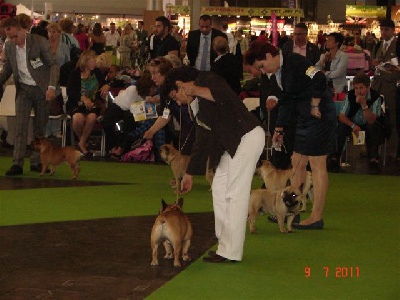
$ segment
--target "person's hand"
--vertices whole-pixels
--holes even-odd
[[[366,100],[367,100],[365,95],[356,95],[356,103],[359,103],[361,106],[362,107],[366,106]]]
[[[319,105],[311,105],[311,115],[316,118],[320,119],[322,116],[321,111],[320,113]]]
[[[47,88],[46,95],[46,101],[50,101],[54,100],[56,96],[55,94],[55,90],[49,88],[48,90]]]
[[[190,174],[185,174],[182,179],[181,181],[180,194],[184,194],[189,192],[190,191],[191,191],[193,184],[193,176],[189,175]]]
[[[360,130],[361,132],[361,127],[356,124],[353,125],[355,125],[352,129],[353,133],[354,132],[357,137],[358,137]]]
[[[108,94],[108,93],[110,90],[110,86],[107,84],[103,85],[100,89],[100,94],[103,99],[105,99]]]
[[[87,110],[89,110],[89,111],[93,109],[94,108],[94,104],[88,97],[84,96],[82,96],[82,100]]]
[[[275,98],[268,98],[266,102],[266,107],[268,111],[270,111],[276,107],[277,106],[277,102]]]
[[[154,134],[150,129],[148,130],[143,134],[143,138],[147,140],[153,139]]]

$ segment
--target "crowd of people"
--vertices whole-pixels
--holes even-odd
[[[210,15],[201,15],[198,29],[189,32],[187,38],[164,16],[157,17],[150,36],[144,29],[144,23],[140,20],[136,29],[127,23],[120,33],[113,22],[105,33],[97,22],[88,35],[82,23],[75,26],[71,20],[64,19],[56,23],[40,24],[31,30],[27,17],[19,16],[1,21],[5,42],[1,57],[4,64],[0,76],[0,86],[12,76],[16,86],[16,130],[12,165],[6,176],[22,175],[27,141],[27,131],[31,109],[35,109],[34,136],[59,135],[59,124],[47,123],[51,105],[59,91],[60,84],[66,86],[68,100],[66,104],[67,112],[71,117],[71,129],[77,137],[77,147],[85,157],[92,156],[88,142],[96,122],[103,125],[106,135],[107,154],[116,158],[131,150],[131,145],[141,137],[154,141],[157,161],[161,145],[171,142],[182,154],[191,155],[190,164],[181,182],[180,193],[187,193],[192,189],[195,175],[204,174],[207,162],[215,172],[212,190],[215,219],[215,233],[218,239],[218,250],[206,257],[205,261],[214,263],[242,260],[248,204],[253,174],[264,148],[267,133],[271,134],[273,150],[270,160],[279,169],[294,168],[292,185],[299,186],[305,182],[306,171],[309,167],[313,172],[314,203],[311,215],[295,224],[298,229],[324,229],[323,215],[328,187],[328,167],[333,171],[340,171],[339,162],[345,138],[352,132],[356,135],[365,130],[371,173],[378,174],[379,121],[382,116],[381,104],[385,103],[399,135],[399,89],[400,71],[398,63],[399,44],[394,32],[394,21],[381,20],[382,43],[373,43],[369,34],[362,40],[358,34],[351,40],[337,32],[324,35],[322,31],[314,44],[308,40],[308,27],[303,23],[295,24],[292,37],[282,33],[276,47],[265,32],[255,38],[247,36],[240,30],[231,34],[224,25],[222,30],[213,27]],[[363,72],[354,76],[353,90],[347,91],[346,71],[348,63],[347,48],[352,44],[371,48],[371,65],[374,69],[374,79],[371,86],[369,75]],[[260,113],[249,112],[241,100],[243,70],[258,78],[257,91],[260,98]],[[136,121],[130,110],[132,105],[142,100],[157,105],[157,118]],[[118,54],[119,60],[100,64],[99,59],[106,50]],[[343,92],[347,94],[338,116],[334,101],[334,95]],[[31,159],[31,171],[42,171],[38,153],[33,152]],[[399,136],[394,136],[393,140],[397,145],[397,158],[400,158]],[[114,125],[123,119],[123,130],[118,133]],[[182,66],[185,54],[187,66]]]

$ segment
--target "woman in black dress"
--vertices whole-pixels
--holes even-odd
[[[324,74],[316,69],[308,59],[296,53],[290,54],[284,60],[281,53],[273,45],[258,41],[251,44],[250,48],[246,53],[245,59],[246,63],[259,69],[264,73],[275,73],[278,83],[282,84],[283,92],[282,100],[280,98],[279,114],[273,137],[273,145],[278,148],[283,144],[285,129],[295,117],[297,121],[292,160],[293,170],[293,185],[298,186],[305,181],[306,166],[309,160],[313,173],[314,199],[313,211],[309,217],[298,224],[298,229],[322,229],[324,225],[323,218],[323,212],[328,185],[328,175],[326,167],[326,161],[327,155],[334,152],[336,147],[336,112],[332,93],[327,86]]]

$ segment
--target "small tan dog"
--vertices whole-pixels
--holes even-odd
[[[181,197],[177,202],[168,206],[164,200],[162,200],[162,206],[160,213],[156,219],[152,229],[151,236],[152,259],[151,266],[158,266],[158,247],[161,242],[164,241],[164,245],[166,252],[164,258],[170,259],[174,258],[174,267],[180,267],[180,253],[182,248],[182,259],[185,261],[191,261],[188,252],[193,232],[191,224],[189,220],[182,210],[183,200]],[[174,252],[172,254],[172,247]]]
[[[171,181],[171,185],[173,188],[180,187],[180,183],[185,173],[190,160],[190,156],[181,154],[177,149],[175,149],[173,145],[169,144],[165,144],[161,146],[160,151],[161,158],[169,165],[170,165],[174,175],[175,181]]]
[[[51,170],[50,175],[54,175],[56,166],[57,166],[63,162],[67,162],[73,173],[72,179],[76,179],[78,177],[80,170],[79,161],[82,155],[80,151],[76,150],[73,146],[61,147],[52,145],[47,139],[43,138],[37,138],[31,143],[34,149],[40,152],[40,156],[42,165],[42,169],[40,175],[44,175],[48,167],[51,166]]]
[[[170,182],[172,188],[180,187],[180,183],[182,178],[185,173],[187,168],[190,161],[190,156],[181,154],[177,149],[175,149],[173,145],[169,144],[163,144],[160,149],[160,156],[166,163],[170,165],[174,175],[175,179]],[[214,175],[214,171],[209,167],[209,160],[207,160],[206,172],[205,176],[207,181],[211,187]]]
[[[280,190],[287,186],[287,182],[292,178],[293,169],[292,168],[284,170],[278,169],[273,166],[269,160],[263,160],[261,166],[256,169],[256,172],[263,180],[267,189],[271,191]],[[302,204],[300,211],[306,211],[307,197],[312,201],[313,201],[312,173],[307,170],[306,179],[306,183],[305,181],[303,192],[300,199]]]
[[[250,195],[248,220],[250,227],[250,233],[256,233],[255,221],[260,208],[262,208],[267,212],[276,216],[278,222],[279,228],[282,233],[293,232],[291,225],[295,216],[299,212],[300,200],[304,184],[302,184],[300,188],[296,188],[290,185],[281,190],[271,191],[268,189],[262,189],[252,190]],[[284,225],[285,217],[287,217],[287,230]]]

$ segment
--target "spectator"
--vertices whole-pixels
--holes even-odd
[[[120,44],[121,35],[116,31],[116,24],[113,22],[111,22],[110,25],[110,30],[104,33],[104,34],[106,38],[106,46],[111,47],[114,51]]]
[[[222,36],[227,38],[225,34],[219,30],[212,28],[212,23],[211,16],[207,15],[202,15],[199,20],[199,29],[190,31],[188,35],[187,45],[186,50],[189,61],[189,65],[199,70],[204,71],[208,71],[211,69],[211,65],[214,64],[215,59],[217,55],[212,49],[211,43],[213,39],[217,36]]]
[[[88,36],[86,32],[86,26],[81,23],[79,23],[77,27],[76,34],[75,32],[74,37],[78,40],[81,51],[84,51],[88,49],[89,45],[89,41]]]
[[[316,65],[316,67],[324,73],[327,80],[328,85],[334,93],[340,93],[346,91],[347,85],[346,72],[347,74],[348,60],[349,60],[348,55],[340,50],[340,48],[344,40],[344,38],[342,34],[334,32],[327,36],[326,47],[326,52],[322,54],[320,59]]]
[[[304,23],[299,23],[295,25],[294,32],[294,39],[286,42],[282,49],[283,56],[287,56],[291,53],[297,53],[305,57],[311,61],[314,66],[320,59],[320,50],[316,45],[312,43],[307,40],[308,30],[308,26]]]
[[[164,16],[156,17],[156,23],[155,25],[159,42],[154,49],[153,55],[156,57],[168,55],[175,55],[180,58],[180,45],[176,39],[172,37],[170,33],[171,31],[171,24],[169,20]]]
[[[218,55],[214,63],[211,68],[211,71],[220,76],[225,80],[233,91],[238,95],[240,94],[241,90],[241,85],[240,81],[242,74],[241,70],[241,65],[239,61],[233,53],[229,53],[229,49],[228,42],[225,38],[221,36],[216,36],[213,41],[213,49]]]
[[[99,55],[105,52],[106,38],[102,31],[102,28],[100,23],[95,23],[93,27],[92,32],[89,36],[89,49],[95,51],[96,55]]]
[[[377,68],[373,82],[371,87],[384,96],[385,102],[388,108],[391,122],[395,127],[397,134],[392,135],[392,137],[389,141],[389,149],[397,149],[396,154],[390,153],[400,160],[400,120],[396,118],[396,113],[399,109],[399,103],[396,99],[397,87],[396,85],[400,79],[399,62],[400,58],[397,53],[397,40],[395,34],[395,23],[391,20],[385,19],[380,22],[380,26],[382,41],[371,64]],[[382,66],[387,63],[387,68]]]
[[[370,77],[363,73],[358,73],[353,80],[353,89],[348,92],[339,116],[339,123],[337,129],[337,152],[330,157],[328,167],[330,172],[340,172],[340,167],[339,162],[345,143],[346,137],[352,133],[358,136],[361,131],[365,131],[368,156],[370,160],[369,164],[370,174],[379,174],[378,159],[378,153],[380,129],[377,121],[381,114],[381,110],[382,98],[378,92],[370,88]]]
[[[101,93],[101,89],[105,83],[105,78],[101,73],[100,69],[96,68],[96,55],[94,51],[90,50],[86,50],[81,55],[77,63],[76,69],[70,73],[67,86],[67,93],[68,97],[67,106],[67,110],[72,119],[72,128],[79,140],[77,146],[84,156],[92,156],[92,153],[88,149],[87,141],[93,130],[96,121],[100,113],[101,108],[104,103],[104,94]]]

